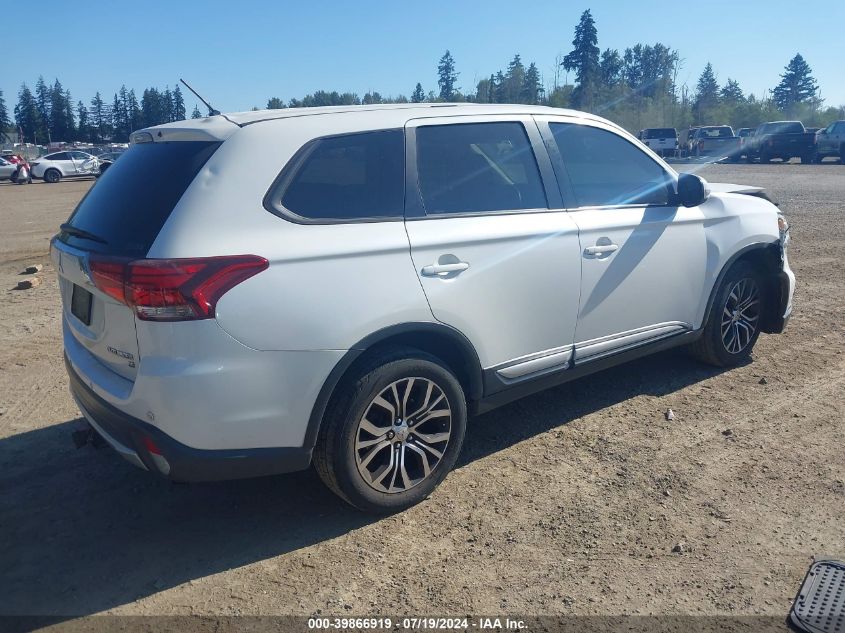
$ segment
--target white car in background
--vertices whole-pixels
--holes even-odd
[[[644,144],[661,157],[669,156],[673,155],[678,147],[678,136],[677,131],[673,128],[647,128],[639,132],[638,137]]]
[[[57,183],[64,177],[87,176],[93,176],[99,173],[99,160],[93,155],[77,150],[69,150],[48,154],[31,163],[32,177],[44,180],[49,183]]]

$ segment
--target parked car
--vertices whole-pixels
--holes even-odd
[[[98,155],[99,167],[99,172],[98,176],[106,172],[109,167],[125,152],[104,152]]]
[[[816,153],[815,134],[807,133],[801,121],[777,121],[764,123],[757,127],[753,135],[748,138],[745,149],[747,162],[752,162],[756,159],[763,163],[769,163],[772,159],[779,158],[785,163],[793,157],[800,157],[802,163],[812,162]]]
[[[699,157],[705,156],[726,157],[735,157],[739,149],[739,140],[734,134],[733,129],[729,126],[703,126],[696,129],[690,141],[690,154]]]
[[[678,147],[678,136],[677,131],[673,128],[647,128],[639,132],[638,137],[642,142],[660,156],[663,157],[674,154]]]
[[[56,183],[66,177],[92,176],[99,172],[99,163],[97,158],[85,152],[74,150],[68,150],[45,155],[31,163],[33,177],[42,179],[49,183]]]
[[[22,156],[16,155],[7,155],[7,157],[0,157],[0,180],[9,180],[14,183],[19,184],[28,184],[32,182],[31,169],[27,162]]]
[[[845,163],[845,120],[835,121],[822,130],[818,131],[815,136],[815,145],[814,162],[820,163],[825,157],[838,157],[841,163]]]
[[[739,146],[738,153],[734,155],[737,160],[745,157],[746,145],[748,137],[752,135],[754,131],[754,128],[743,127],[745,128],[740,128],[736,131],[736,135],[739,140]]]
[[[787,261],[788,225],[757,187],[709,184],[694,174],[678,174],[621,128],[597,116],[543,106],[415,105],[259,111],[171,123],[133,133],[131,147],[79,204],[50,245],[60,282],[65,358],[73,396],[94,430],[134,465],[176,480],[227,479],[306,469],[312,461],[327,486],[356,507],[375,512],[397,511],[426,498],[456,463],[469,416],[641,355],[685,344],[704,362],[727,368],[746,362],[761,332],[781,332],[791,314],[794,278]]]
[[[16,172],[18,168],[16,164],[11,162],[4,157],[0,157],[0,180],[11,180],[12,177]]]

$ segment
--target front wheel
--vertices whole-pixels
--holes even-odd
[[[733,367],[746,362],[759,336],[765,298],[761,277],[755,268],[745,263],[738,263],[729,270],[719,287],[701,338],[689,347],[693,356],[706,363],[722,367]]]
[[[466,427],[467,412],[464,393],[455,375],[436,358],[418,350],[406,348],[380,352],[342,381],[322,423],[314,453],[315,468],[326,486],[352,505],[367,512],[386,513],[400,511],[425,499],[439,484],[455,464],[462,445]]]

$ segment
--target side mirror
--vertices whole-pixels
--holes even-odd
[[[678,178],[677,189],[678,198],[681,204],[685,207],[695,207],[705,202],[709,198],[710,191],[706,181],[698,176],[690,173],[681,173]]]

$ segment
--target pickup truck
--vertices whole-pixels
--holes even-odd
[[[840,163],[845,163],[845,120],[840,120],[832,123],[825,128],[816,132],[816,148],[814,161],[820,163],[826,157],[836,157],[838,156]]]
[[[705,156],[732,157],[736,156],[739,149],[739,138],[734,135],[733,129],[729,126],[704,126],[696,129],[690,138],[689,147],[690,155],[697,157]]]
[[[807,133],[801,121],[779,121],[764,123],[757,127],[753,135],[746,139],[745,148],[746,160],[750,163],[757,159],[762,163],[768,163],[774,158],[780,158],[785,164],[793,157],[800,157],[802,163],[811,163],[815,156],[815,134]]]

